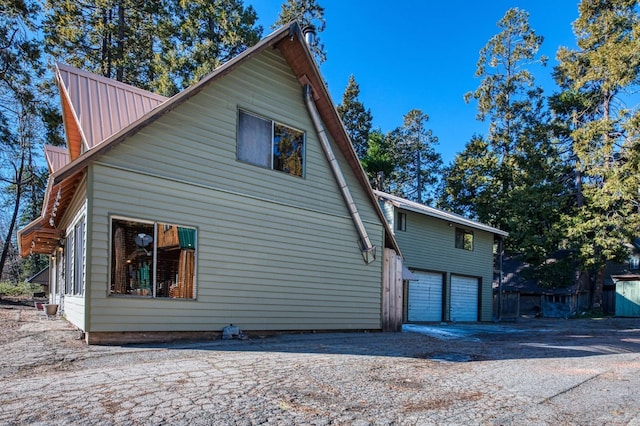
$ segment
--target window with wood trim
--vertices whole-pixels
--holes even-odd
[[[472,251],[474,244],[474,236],[473,232],[460,228],[456,228],[455,233],[455,247],[461,249]]]
[[[304,177],[305,135],[302,131],[239,109],[238,120],[237,151],[237,157],[240,161],[283,172],[292,175],[300,177]]]
[[[196,228],[172,224],[120,218],[111,218],[111,279],[110,294],[115,295],[128,295],[145,297],[191,299],[195,298]]]

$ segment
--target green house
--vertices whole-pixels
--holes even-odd
[[[397,330],[401,327],[402,289],[400,250],[389,229],[297,23],[282,28],[211,73],[194,86],[169,99],[59,63],[56,71],[67,141],[66,148],[47,146],[45,152],[51,172],[41,216],[18,232],[21,256],[38,253],[51,256],[51,303],[58,303],[63,316],[85,333],[87,343],[98,343],[209,336],[232,323],[246,332],[270,332],[300,330]]]

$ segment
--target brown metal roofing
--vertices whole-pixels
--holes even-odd
[[[161,116],[197,94],[214,81],[231,72],[241,64],[268,48],[278,48],[287,60],[301,85],[311,84],[315,101],[322,120],[368,195],[385,229],[385,245],[400,254],[400,249],[379,207],[375,196],[334,105],[298,24],[293,23],[273,32],[257,44],[216,69],[196,84],[163,102],[164,98],[139,89],[63,65],[58,65],[61,94],[68,143],[72,161],[51,175],[54,188],[70,180],[74,182],[80,181],[88,164],[100,155],[106,152]],[[123,116],[111,111],[125,104],[129,113]],[[128,99],[124,104],[118,103],[121,98]],[[92,113],[98,114],[99,119],[91,118]],[[106,96],[108,100],[101,100],[100,96]],[[88,150],[81,149],[82,142]],[[22,244],[31,242],[25,239]],[[100,120],[108,120],[106,124]]]
[[[168,99],[168,98],[104,77],[100,76],[63,64],[57,64],[57,75],[62,98],[65,122],[73,120],[77,126],[70,122],[67,127],[75,137],[80,139],[74,141],[81,153],[85,150],[91,149],[114,134],[138,120],[144,115]],[[83,145],[81,149],[79,142]],[[73,159],[78,156],[74,154]]]
[[[46,159],[49,166],[50,174],[60,169],[66,165],[70,162],[70,156],[67,148],[50,145],[45,145],[44,150]]]

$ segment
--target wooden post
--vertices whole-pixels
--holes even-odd
[[[402,264],[402,259],[393,249],[384,249],[382,299],[382,330],[396,332],[401,331],[402,327],[403,297]]]

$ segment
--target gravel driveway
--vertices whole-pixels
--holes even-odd
[[[556,320],[534,319],[511,323],[466,325],[408,326],[403,333],[361,333],[295,334],[267,337],[253,336],[246,340],[218,340],[156,345],[124,346],[85,346],[77,330],[61,319],[49,320],[37,317],[33,307],[0,305],[1,353],[0,424],[157,425],[249,425],[262,424],[285,425],[526,425],[640,425],[640,320],[620,319],[586,320]]]

